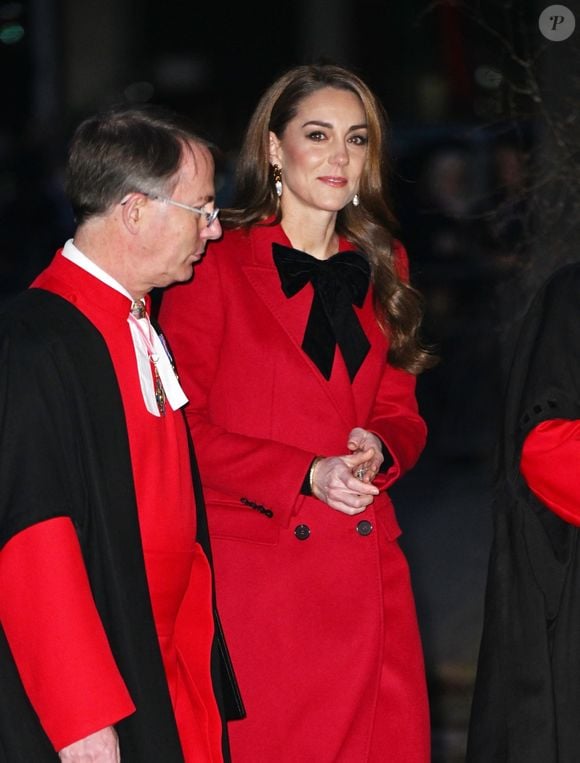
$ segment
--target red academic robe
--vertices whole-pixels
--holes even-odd
[[[256,763],[399,761],[425,763],[429,760],[429,723],[422,655],[407,564],[396,540],[400,532],[387,489],[417,461],[425,440],[425,426],[416,409],[414,377],[387,364],[388,341],[377,324],[370,290],[358,316],[372,347],[352,383],[338,349],[329,382],[300,347],[313,296],[311,283],[291,299],[285,298],[272,257],[272,242],[290,245],[280,226],[255,226],[250,232],[228,231],[221,242],[210,246],[191,283],[168,290],[159,315],[189,401],[185,412],[196,444],[206,498],[216,573],[216,589],[248,717],[229,726],[233,760]],[[382,493],[364,513],[351,518],[300,492],[313,456],[346,454],[348,434],[355,425],[375,431],[392,453],[393,465],[375,480]],[[404,250],[397,246],[398,261],[406,264]],[[341,240],[341,249],[353,248]]]
[[[131,301],[58,254],[49,268],[37,279],[34,286],[56,293],[74,304],[101,333],[107,344],[120,389],[126,421],[146,573],[156,629],[185,761],[221,762],[221,724],[210,677],[210,654],[213,632],[211,573],[205,554],[196,541],[195,507],[186,430],[181,411],[173,412],[168,405],[165,417],[155,417],[146,411],[141,392],[132,340],[127,318]],[[24,529],[10,539],[0,554],[1,620],[25,688],[49,738],[56,750],[131,714],[135,708],[118,668],[93,601],[73,522],[62,515]]]

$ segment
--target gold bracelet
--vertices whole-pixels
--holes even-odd
[[[316,456],[312,462],[309,472],[309,486],[311,495],[314,496],[313,483],[314,474],[317,467],[319,463],[324,457],[320,456]]]

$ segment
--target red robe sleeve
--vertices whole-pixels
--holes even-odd
[[[580,527],[580,420],[555,419],[542,422],[531,431],[524,442],[521,459],[521,471],[530,489],[542,503],[567,522]]]
[[[113,658],[105,632],[95,606],[74,526],[69,517],[57,517],[34,525],[22,531],[9,540],[0,553],[0,619],[26,692],[49,739],[57,751],[74,742],[131,714],[135,708]]]

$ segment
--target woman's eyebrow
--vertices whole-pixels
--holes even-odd
[[[333,124],[327,122],[316,120],[312,120],[305,122],[302,126],[303,128],[307,126],[311,125],[329,128],[333,128]],[[359,129],[367,128],[367,123],[360,123],[362,124],[353,125],[348,128],[348,131],[351,131]]]

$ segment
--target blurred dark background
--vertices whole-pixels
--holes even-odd
[[[394,202],[400,222],[400,236],[410,252],[413,282],[425,294],[425,337],[440,353],[441,365],[418,379],[419,400],[430,429],[430,442],[419,464],[394,491],[412,570],[425,649],[433,716],[433,762],[462,761],[481,625],[486,566],[491,534],[491,485],[503,387],[519,322],[533,289],[555,268],[576,256],[580,205],[578,189],[578,29],[565,41],[550,41],[539,31],[538,20],[547,3],[536,0],[493,0],[467,3],[369,0],[296,0],[290,3],[184,3],[177,0],[30,0],[23,2],[0,1],[0,302],[27,285],[74,229],[62,188],[62,166],[71,129],[87,114],[114,103],[162,102],[187,114],[223,149],[224,159],[218,170],[218,203],[224,207],[230,198],[232,174],[244,126],[262,91],[284,68],[322,60],[349,65],[371,85],[390,113]],[[577,0],[565,4],[578,18]]]

